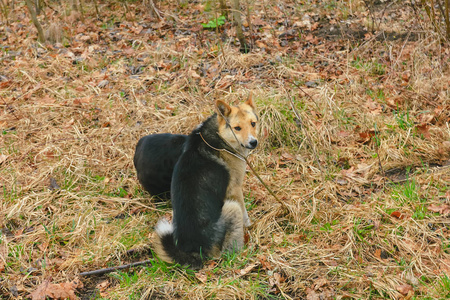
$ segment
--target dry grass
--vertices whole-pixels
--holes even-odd
[[[449,296],[443,285],[450,283],[450,235],[448,217],[428,210],[429,205],[449,204],[450,79],[448,50],[442,49],[436,41],[426,35],[417,41],[394,41],[370,39],[343,51],[331,51],[339,42],[325,42],[326,46],[301,44],[297,51],[276,47],[272,53],[257,52],[242,56],[235,45],[225,43],[214,49],[215,33],[204,33],[208,48],[179,36],[149,40],[133,31],[137,23],[123,20],[123,27],[113,27],[123,38],[112,42],[110,30],[102,30],[103,38],[95,40],[96,31],[88,28],[80,32],[67,27],[63,36],[73,38],[71,47],[39,46],[34,42],[35,36],[5,34],[12,47],[2,53],[0,117],[1,140],[0,185],[3,199],[0,203],[0,298],[13,298],[15,291],[23,298],[45,279],[61,282],[72,280],[81,272],[124,263],[149,256],[145,251],[138,259],[124,255],[131,249],[143,249],[151,243],[154,223],[163,215],[171,213],[170,205],[156,202],[143,191],[137,181],[132,161],[135,145],[140,137],[155,132],[187,133],[212,113],[215,98],[237,103],[251,92],[260,109],[263,143],[250,159],[258,172],[290,209],[285,212],[252,175],[248,175],[244,192],[254,225],[248,230],[249,240],[243,253],[225,255],[196,274],[188,270],[154,261],[154,265],[101,278],[86,279],[82,296],[87,298],[97,281],[108,280],[111,284],[102,293],[104,299],[245,298],[329,299],[334,298],[399,298],[407,296],[399,287],[406,284],[412,285],[414,297],[436,299]],[[300,128],[288,100],[292,97],[303,121]],[[304,82],[317,80],[317,87],[306,88]],[[298,82],[308,94],[303,93],[289,82]],[[65,25],[79,24],[66,17]],[[323,62],[328,62],[328,69],[320,69]],[[98,21],[98,28],[106,24]]]

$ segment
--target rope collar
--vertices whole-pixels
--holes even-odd
[[[224,143],[228,145],[234,152],[229,151],[231,150],[224,149],[220,149],[216,148],[211,145],[206,141],[201,133],[202,132],[198,132],[204,143],[211,148],[217,151],[221,151],[220,152],[224,151],[230,154],[243,161],[245,161],[245,157],[240,153],[219,135],[218,135]]]

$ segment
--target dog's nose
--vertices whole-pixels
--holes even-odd
[[[258,143],[259,142],[255,139],[253,140],[251,140],[249,144],[250,144],[250,148],[252,149],[256,148],[256,147]]]

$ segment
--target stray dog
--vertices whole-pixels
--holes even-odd
[[[257,147],[258,118],[251,96],[247,101],[235,107],[230,106],[221,100],[216,101],[218,111],[201,124],[188,136],[182,153],[173,171],[171,191],[173,214],[173,224],[164,219],[160,220],[156,226],[157,238],[155,242],[155,252],[162,260],[190,266],[195,269],[201,268],[206,257],[216,257],[223,251],[240,250],[244,244],[244,224],[251,225],[245,208],[242,187],[245,174],[246,162],[239,156],[247,156],[251,150]]]
[[[136,147],[134,158],[134,163],[137,173],[138,180],[144,188],[147,191],[152,195],[165,199],[170,198],[170,190],[173,170],[183,150],[183,147],[187,139],[187,135],[170,134],[166,133],[164,134],[154,134],[145,136],[140,139]]]

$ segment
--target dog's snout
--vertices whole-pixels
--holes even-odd
[[[250,141],[249,144],[251,149],[257,148],[255,147],[258,145],[258,141],[255,139],[254,139]]]

